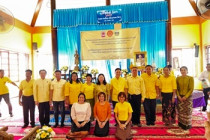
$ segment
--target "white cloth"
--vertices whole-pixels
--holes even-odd
[[[72,106],[71,110],[71,114],[72,120],[76,120],[75,119],[79,122],[87,120],[89,121],[90,120],[91,112],[91,108],[89,103],[85,102],[84,104],[74,103]]]
[[[210,87],[209,82],[209,72],[207,71],[203,71],[200,75],[198,79],[201,81],[206,80],[208,84],[208,87]],[[202,87],[205,88],[207,87]],[[202,84],[203,84],[203,83],[202,82]]]

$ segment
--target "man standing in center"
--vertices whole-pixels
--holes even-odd
[[[49,79],[45,79],[46,74],[47,74],[46,70],[42,69],[44,70],[40,70],[39,73],[41,78],[35,81],[33,87],[34,99],[35,103],[38,107],[39,111],[39,119],[41,126],[41,127],[45,125],[49,126],[49,121],[50,117],[49,114],[50,110],[49,99],[50,85],[51,81]]]
[[[138,71],[138,68],[135,66],[133,66],[132,69],[132,76],[127,78],[128,92],[128,100],[131,105],[133,110],[132,115],[132,124],[134,125],[138,125],[136,126],[141,127],[140,119],[141,111],[141,103],[143,103],[145,98],[145,89],[144,80],[140,77],[137,75]]]
[[[120,78],[121,73],[121,69],[120,68],[116,68],[115,71],[115,77],[111,79],[111,84],[110,84],[111,86],[110,91],[113,107],[114,109],[115,107],[115,106],[118,101],[118,94],[121,92],[125,92],[125,93],[127,97],[127,84],[125,79],[121,77]]]
[[[62,79],[61,78],[61,72],[60,70],[56,70],[54,74],[55,74],[56,79],[55,80],[51,82],[50,99],[50,103],[51,105],[53,100],[53,107],[54,111],[55,123],[54,127],[55,129],[58,125],[59,108],[60,108],[61,118],[61,127],[64,127],[65,111],[65,102],[64,104],[65,97],[64,92],[66,80]]]
[[[148,65],[144,68],[146,68],[146,73],[143,73],[141,76],[144,80],[146,92],[144,103],[143,102],[144,108],[146,119],[146,124],[147,126],[151,125],[155,125],[156,117],[156,98],[160,97],[159,96],[159,84],[158,79],[156,75],[152,73],[152,66],[150,65]]]

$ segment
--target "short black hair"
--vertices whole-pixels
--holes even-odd
[[[125,99],[126,101],[126,96],[125,92],[120,92],[118,95],[118,100],[119,102],[119,97],[123,96]]]
[[[39,70],[39,75],[43,70],[46,74],[48,72],[44,69],[40,69],[42,70]]]
[[[0,69],[0,72],[4,72],[4,70],[2,69]]]
[[[92,74],[89,73],[85,76],[87,77],[91,77],[92,80]]]
[[[210,63],[207,63],[207,66],[210,65]]]
[[[117,68],[116,67],[115,72],[118,70],[122,71],[121,70],[121,68]]]
[[[61,70],[56,70],[54,73],[58,72],[61,73]]]
[[[149,67],[153,68],[152,65],[146,65],[145,68]]]
[[[171,69],[167,66],[166,65],[163,69],[167,68],[168,70]]]
[[[26,72],[30,72],[32,75],[32,70],[28,69],[24,71]]]
[[[106,101],[106,94],[104,92],[100,92],[98,95],[98,100],[100,95],[104,95],[104,101]]]
[[[172,65],[169,64],[169,65],[166,66],[170,69],[171,67],[172,69]]]

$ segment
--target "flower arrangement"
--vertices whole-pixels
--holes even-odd
[[[123,74],[127,74],[128,72],[128,70],[127,69],[123,69],[121,70]]]
[[[68,66],[62,66],[60,70],[66,72],[68,70]]]
[[[87,74],[85,73],[83,74],[82,75],[82,79],[86,79]]]
[[[88,71],[89,70],[89,66],[85,65],[86,66],[82,66],[81,70],[84,71]]]
[[[91,72],[91,74],[98,74],[98,69],[92,69]]]
[[[55,133],[52,128],[47,126],[43,126],[41,129],[37,130],[37,132],[35,140],[45,140],[50,139],[55,136]]]
[[[163,76],[163,68],[158,68],[156,73],[155,73],[159,78],[162,74]]]

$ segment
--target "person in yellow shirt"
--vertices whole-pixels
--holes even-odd
[[[49,117],[50,108],[49,97],[50,91],[50,87],[51,81],[49,79],[45,79],[47,72],[47,71],[43,69],[44,70],[40,70],[39,73],[41,78],[35,81],[33,87],[34,100],[36,105],[38,106],[39,112],[39,119],[41,126],[41,127],[45,125],[50,126],[49,123],[50,115]]]
[[[176,84],[176,80],[175,76],[170,75],[170,72],[168,67],[166,65],[163,70],[164,75],[160,77],[159,82],[160,80],[160,83],[159,88],[161,92],[162,102],[162,114],[163,122],[164,122],[166,126],[170,124],[175,124],[176,113],[175,108],[175,98],[177,86]]]
[[[71,108],[74,103],[78,102],[78,96],[80,93],[82,88],[82,84],[79,80],[78,78],[78,74],[76,72],[72,72],[71,76],[70,77],[70,82],[66,82],[65,87],[65,104],[69,106],[70,112],[71,115]],[[70,114],[70,118],[71,120],[71,116]]]
[[[143,78],[145,86],[146,91],[145,98],[143,105],[144,105],[144,109],[146,120],[146,124],[147,126],[151,125],[155,125],[156,117],[156,98],[159,98],[159,84],[158,79],[156,75],[152,73],[152,69],[153,69],[151,65],[148,65],[144,68],[146,69],[146,73],[144,73],[140,76]]]
[[[7,77],[4,76],[4,70],[2,69],[0,69],[0,104],[2,99],[3,98],[8,106],[10,117],[13,117],[12,108],[11,101],[10,103],[9,92],[8,87],[6,85],[7,82],[12,84],[13,85],[19,87]],[[2,115],[0,111],[0,113],[0,118]]]
[[[132,118],[132,124],[134,125],[138,125],[136,126],[141,127],[140,117],[141,113],[141,103],[143,103],[145,98],[145,89],[144,80],[140,77],[139,77],[137,73],[138,73],[138,68],[135,66],[133,66],[131,70],[132,70],[132,76],[127,78],[128,92],[128,100],[131,105],[133,109]]]
[[[81,92],[85,94],[86,98],[86,102],[89,102],[91,107],[91,121],[92,121],[94,120],[93,111],[95,101],[94,100],[95,85],[96,84],[92,83],[92,76],[91,74],[87,74],[86,77],[86,84],[85,82],[82,86],[82,88]]]
[[[113,106],[114,109],[115,107],[115,106],[118,101],[118,94],[121,92],[125,92],[127,98],[127,90],[128,88],[126,80],[124,78],[120,77],[121,73],[121,69],[120,68],[116,68],[115,71],[115,77],[111,79],[110,88],[110,93]]]
[[[94,96],[95,100],[95,104],[98,100],[98,94],[102,92],[104,92],[106,96],[106,100],[109,101],[110,91],[110,86],[106,81],[104,74],[99,74],[97,80],[95,87],[95,94],[94,92],[95,96],[94,94],[95,98]]]
[[[130,140],[132,139],[131,132],[131,123],[132,113],[133,111],[131,106],[130,103],[126,102],[126,94],[124,92],[120,92],[118,95],[118,99],[119,101],[116,105],[114,109],[115,117],[117,122],[117,126],[115,135],[118,139],[123,140]]]
[[[19,106],[20,104],[23,108],[23,112],[24,124],[22,127],[22,128],[26,128],[28,126],[29,122],[29,111],[30,113],[30,121],[31,121],[30,123],[33,128],[35,125],[35,115],[34,117],[35,111],[35,104],[33,94],[33,87],[34,81],[35,80],[31,79],[32,73],[32,71],[28,69],[28,70],[25,71],[26,77],[26,79],[21,81],[19,88]]]
[[[59,126],[64,127],[65,111],[65,105],[64,101],[65,99],[64,91],[66,80],[62,79],[61,78],[61,72],[60,70],[56,70],[54,73],[56,78],[51,82],[50,91],[50,103],[51,105],[53,101],[53,108],[54,112],[55,122],[54,128],[56,128],[58,125],[59,107],[60,108],[61,118],[61,125]]]

